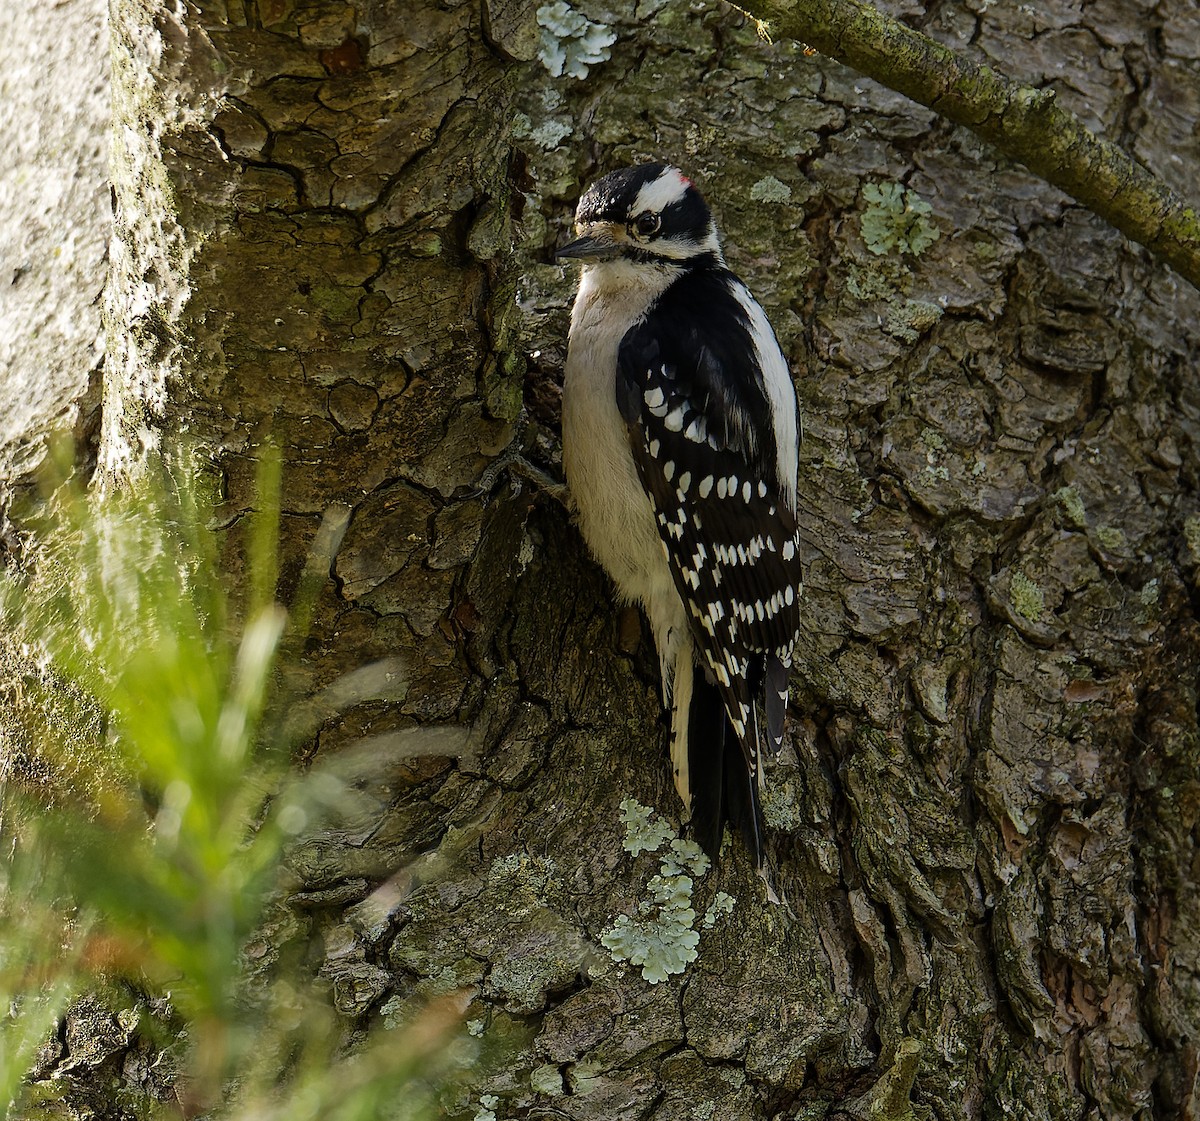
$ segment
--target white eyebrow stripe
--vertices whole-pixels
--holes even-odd
[[[658,177],[643,186],[634,200],[631,216],[636,216],[645,211],[659,213],[671,204],[681,201],[685,196],[690,183],[676,167],[666,167]]]

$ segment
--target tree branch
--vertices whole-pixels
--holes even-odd
[[[1165,261],[1193,285],[1200,289],[1200,220],[1195,209],[1117,146],[1096,136],[1071,113],[1057,105],[1053,90],[1020,86],[985,65],[978,64],[885,15],[863,0],[741,0],[735,5],[772,37],[797,39],[968,128],[1005,155],[1020,162]]]

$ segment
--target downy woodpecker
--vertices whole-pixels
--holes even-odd
[[[575,215],[576,238],[556,254],[583,262],[573,310],[563,392],[563,467],[585,541],[614,581],[621,600],[640,604],[648,616],[659,656],[664,702],[671,704],[671,751],[675,783],[701,846],[715,859],[726,820],[740,829],[758,865],[762,865],[759,704],[765,716],[765,743],[775,752],[781,747],[792,653],[798,627],[800,582],[796,504],[799,419],[789,368],[765,314],[744,284],[725,266],[715,224],[702,195],[676,167],[648,163],[610,173],[583,194]]]

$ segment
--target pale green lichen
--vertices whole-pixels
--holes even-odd
[[[700,934],[694,927],[697,916],[692,904],[695,880],[706,874],[710,866],[708,858],[696,844],[675,837],[659,858],[659,873],[648,880],[649,897],[638,905],[639,919],[621,914],[599,939],[617,961],[624,961],[641,968],[643,979],[656,985],[672,974],[682,973],[696,958]],[[635,855],[643,851],[658,852],[674,832],[654,820],[653,811],[631,799],[621,802],[622,819],[626,827],[625,849]],[[720,893],[710,910],[713,920],[732,909],[733,899]]]
[[[571,133],[573,126],[569,121],[552,117],[545,118],[540,125],[534,126],[532,119],[524,113],[517,113],[513,120],[513,136],[519,139],[529,139],[543,149],[548,151],[557,147],[561,141]]]
[[[926,474],[935,479],[945,480],[949,478],[949,470],[941,461],[941,455],[946,449],[946,442],[944,436],[936,430],[928,427],[922,431],[920,438],[926,449]]]
[[[1200,516],[1191,515],[1184,520],[1184,535],[1186,544],[1192,563],[1200,563]]]
[[[558,1066],[554,1064],[543,1064],[533,1069],[530,1075],[530,1084],[533,1092],[547,1096],[562,1096],[564,1092],[562,1075]]]
[[[707,929],[711,929],[721,914],[731,914],[737,899],[722,891],[715,895],[712,902],[707,910],[703,919],[703,926]]]
[[[589,67],[609,59],[611,46],[617,40],[617,33],[606,25],[590,21],[563,0],[556,0],[537,9],[537,20],[541,30],[539,58],[546,69],[555,78],[566,76],[581,80],[587,78]]]
[[[1103,525],[1096,528],[1096,537],[1102,547],[1110,551],[1118,550],[1124,546],[1126,542],[1125,534],[1117,527]]]
[[[1160,597],[1160,584],[1158,578],[1152,578],[1143,586],[1139,594],[1140,602],[1145,606],[1151,606],[1157,603]]]
[[[1064,486],[1055,492],[1052,496],[1060,505],[1068,521],[1077,528],[1086,528],[1086,511],[1081,497],[1074,486]]]
[[[903,283],[908,271],[897,257],[865,265],[851,264],[846,273],[846,288],[850,295],[865,302],[880,300],[891,300],[895,295],[896,291]]]
[[[656,821],[653,810],[640,804],[636,800],[628,798],[620,802],[621,820],[625,827],[624,849],[635,857],[642,852],[655,852],[674,836],[674,831],[666,821]]]
[[[791,188],[772,175],[768,175],[756,182],[750,189],[750,198],[755,201],[781,204],[790,200],[792,193]]]
[[[762,808],[765,822],[772,828],[784,832],[794,832],[803,826],[807,820],[802,805],[802,793],[795,769],[788,767],[776,767],[772,775],[772,781],[764,787],[762,798]],[[857,523],[866,512],[862,510],[851,510],[851,520]]]
[[[661,877],[654,877],[650,884],[654,897],[651,918],[635,921],[624,915],[619,916],[616,922],[600,939],[616,961],[626,961],[641,968],[643,978],[653,985],[665,980],[669,975],[682,973],[688,964],[696,960],[699,935],[692,927],[696,914],[690,907],[692,881],[687,876],[666,881]]]
[[[940,230],[928,219],[933,208],[916,193],[897,183],[867,183],[862,190],[862,195],[867,204],[861,220],[861,232],[868,249],[881,257],[893,249],[919,257],[940,235]]]
[[[478,1109],[474,1116],[473,1121],[497,1121],[496,1117],[495,1108],[499,1103],[499,1099],[497,1095],[491,1094],[485,1094],[480,1096],[480,1104]]]
[[[492,887],[502,886],[515,889],[530,898],[540,898],[556,877],[556,864],[552,859],[545,857],[534,857],[524,852],[512,853],[494,860],[487,873],[488,884]]]
[[[1016,572],[1012,578],[1010,588],[1010,598],[1018,614],[1031,621],[1039,621],[1044,611],[1044,594],[1042,589],[1024,573]]]
[[[943,309],[936,304],[918,300],[906,300],[903,304],[897,303],[891,306],[884,324],[884,331],[908,343],[916,342],[920,336],[934,326],[944,313]]]
[[[570,1068],[568,1076],[571,1094],[575,1097],[585,1096],[597,1088],[606,1070],[601,1064],[593,1062],[580,1062],[573,1064]]]

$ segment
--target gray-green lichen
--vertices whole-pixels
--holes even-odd
[[[916,193],[897,183],[867,183],[862,190],[862,196],[867,205],[861,220],[861,232],[867,247],[871,252],[881,256],[893,250],[918,256],[940,236],[940,230],[928,219],[933,208]]]
[[[1084,504],[1078,490],[1072,486],[1063,486],[1051,496],[1057,500],[1069,522],[1077,528],[1086,528],[1086,512]]]
[[[946,441],[942,434],[935,429],[927,427],[921,431],[921,441],[926,449],[926,473],[932,478],[943,480],[949,479],[949,470],[941,461],[942,456],[946,449]]]
[[[720,890],[714,897],[712,902],[707,910],[703,919],[703,926],[707,929],[711,929],[721,914],[731,914],[737,899]]]
[[[1184,536],[1190,560],[1193,564],[1200,563],[1200,518],[1194,515],[1186,518],[1184,522]]]
[[[909,343],[915,342],[935,325],[944,313],[941,307],[931,302],[918,300],[907,300],[891,306],[884,324],[884,330],[895,337]]]
[[[621,820],[625,827],[624,849],[635,857],[642,852],[656,852],[665,843],[675,836],[674,831],[668,823],[655,819],[654,811],[631,798],[626,798],[620,804]]]
[[[535,1093],[547,1096],[561,1096],[563,1092],[563,1077],[557,1064],[549,1063],[536,1066],[530,1074],[530,1086]]]
[[[750,191],[750,198],[755,201],[782,203],[789,201],[792,196],[791,188],[772,175],[768,175],[754,183]]]
[[[1036,583],[1022,572],[1016,572],[1012,577],[1010,587],[1010,595],[1013,606],[1020,615],[1031,621],[1037,621],[1042,617],[1044,610],[1044,592]]]
[[[538,57],[552,77],[566,76],[582,80],[588,76],[589,67],[609,59],[611,47],[617,38],[617,33],[606,25],[590,21],[563,0],[556,0],[539,8],[536,14],[541,33]]]
[[[708,859],[696,844],[675,837],[672,830],[654,819],[653,811],[630,798],[621,803],[622,819],[626,826],[625,849],[635,855],[644,851],[657,852],[671,839],[660,857],[660,873],[651,877],[646,885],[651,897],[639,904],[639,920],[621,914],[600,939],[616,961],[625,961],[641,968],[643,979],[655,985],[673,974],[679,974],[696,959],[700,933],[695,929],[696,913],[692,906],[694,884],[710,867]],[[704,918],[705,927],[711,927],[719,915],[731,911],[734,899],[720,892]]]
[[[550,117],[535,127],[532,120],[527,114],[519,113],[514,116],[513,135],[519,139],[529,139],[545,150],[552,150],[571,133],[573,126],[569,121]]]
[[[886,258],[868,263],[851,262],[846,269],[846,289],[851,296],[864,301],[895,299],[910,277],[910,271],[900,258]]]

